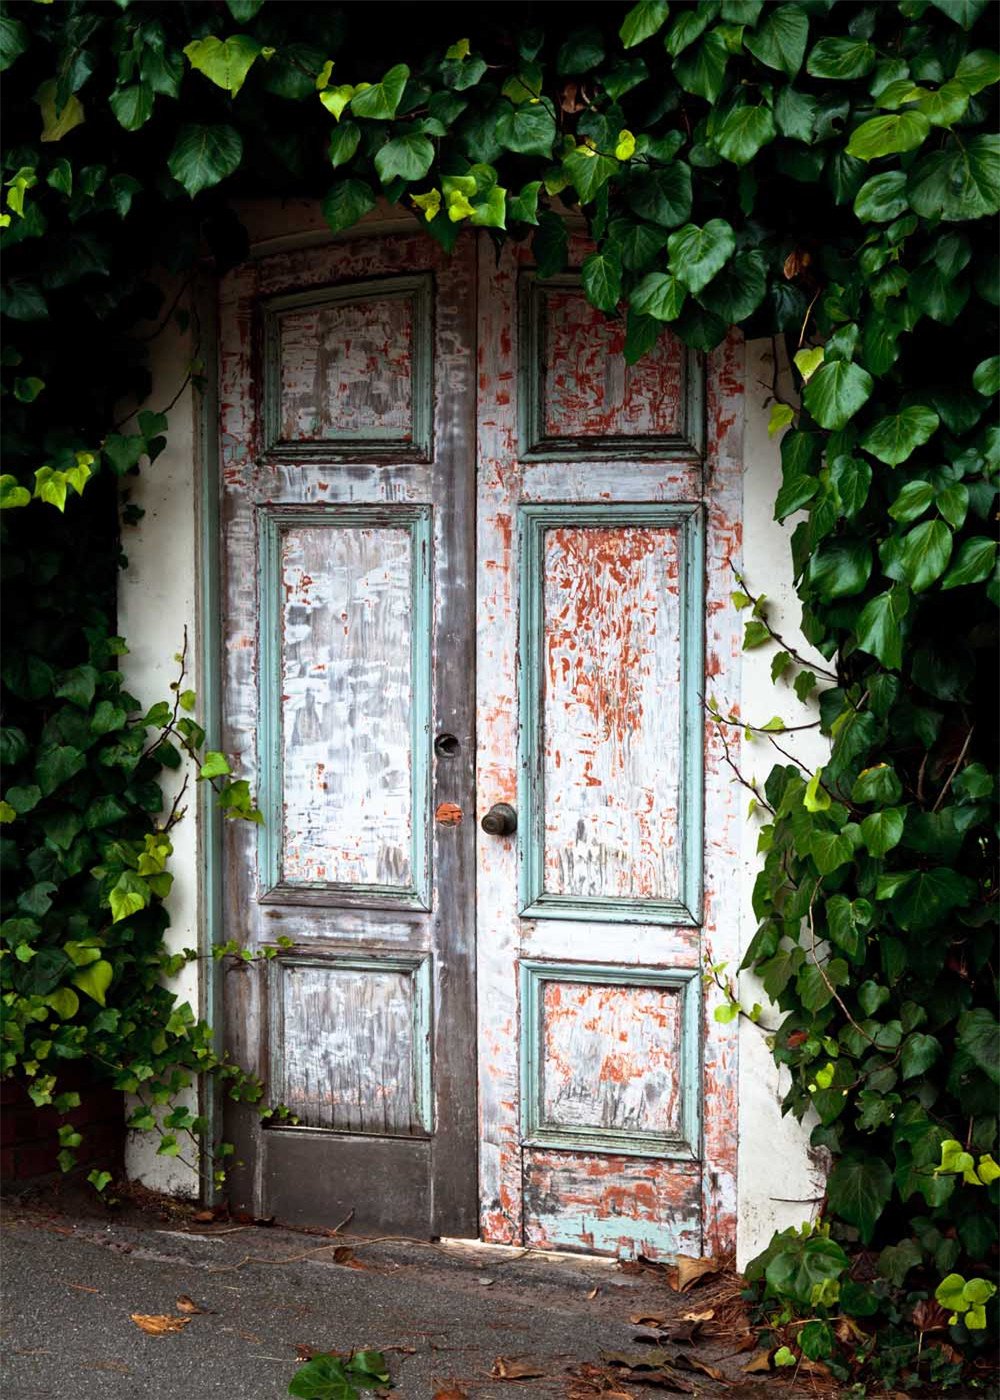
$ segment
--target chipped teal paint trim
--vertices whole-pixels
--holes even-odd
[[[264,373],[263,418],[265,451],[268,456],[295,459],[318,457],[335,461],[344,458],[390,456],[394,459],[431,460],[433,431],[433,277],[430,273],[406,277],[384,278],[274,297],[263,304],[264,328]],[[313,441],[297,442],[283,440],[280,435],[280,321],[283,313],[374,300],[403,299],[412,302],[411,393],[411,437],[400,437],[394,429],[374,427]]]
[[[688,461],[703,456],[705,437],[704,357],[679,344],[683,370],[683,421],[677,434],[594,435],[575,438],[547,436],[544,410],[546,347],[545,294],[550,290],[582,289],[580,274],[569,272],[541,280],[534,272],[524,271],[519,280],[520,352],[518,362],[519,457],[521,461],[636,460]]]
[[[556,1213],[539,1217],[547,1247],[558,1246],[570,1251],[612,1255],[621,1259],[634,1258],[654,1250],[657,1260],[675,1259],[678,1255],[697,1256],[701,1254],[702,1230],[698,1213],[653,1222],[633,1219],[623,1215],[604,1217],[568,1211],[563,1215]]]
[[[521,1128],[523,1145],[697,1161],[701,1156],[701,1039],[700,1035],[701,979],[698,969],[662,969],[520,959],[520,1041]],[[681,1064],[679,1070],[682,1133],[678,1137],[594,1126],[576,1129],[546,1123],[543,1118],[544,1030],[542,1022],[542,985],[546,980],[605,986],[663,987],[676,990],[682,996]]]
[[[432,1135],[434,1128],[432,1061],[432,983],[430,954],[382,956],[353,954],[328,956],[275,956],[268,965],[269,1040],[270,1085],[284,1086],[282,1048],[285,1042],[280,978],[286,968],[305,966],[341,971],[372,972],[396,971],[408,974],[412,984],[412,1070],[411,1103],[414,1123],[422,1135]],[[276,1124],[271,1131],[301,1131],[348,1136],[405,1136],[401,1134],[360,1134],[358,1129],[342,1130],[305,1125]]]
[[[519,748],[519,812],[520,900],[522,917],[571,919],[595,922],[655,924],[695,927],[701,923],[703,896],[704,731],[701,694],[704,671],[704,512],[697,503],[623,504],[610,505],[536,504],[521,506],[518,513],[521,567],[519,658],[522,684]],[[544,535],[549,528],[589,526],[620,528],[637,525],[678,527],[681,536],[680,613],[681,638],[680,831],[679,889],[676,898],[664,900],[575,896],[547,893],[544,888],[544,796],[542,703],[544,682]]]
[[[344,907],[397,908],[429,911],[431,882],[429,827],[431,780],[432,554],[432,514],[430,505],[376,504],[356,505],[263,506],[258,510],[259,552],[259,672],[258,801],[265,823],[258,830],[258,873],[261,902],[277,904],[328,903],[332,893]],[[411,536],[411,808],[412,812],[411,867],[415,878],[410,888],[373,884],[284,882],[282,866],[284,822],[281,753],[281,535],[290,528],[319,524],[335,529],[406,528]]]

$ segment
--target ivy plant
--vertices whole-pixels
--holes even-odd
[[[166,1108],[197,1071],[229,1075],[236,1092],[262,1093],[216,1056],[210,1030],[164,986],[171,822],[158,777],[193,756],[232,816],[255,820],[251,793],[211,755],[182,691],[152,707],[123,690],[114,612],[115,568],[127,564],[130,477],[154,467],[169,427],[168,405],[149,405],[144,326],[193,315],[184,292],[206,257],[222,272],[247,252],[232,201],[246,195],[315,197],[334,233],[347,230],[385,198],[449,250],[466,227],[528,243],[542,277],[567,266],[566,208],[585,217],[592,241],[580,275],[592,304],[624,323],[626,358],[637,361],[663,334],[710,353],[733,327],[785,339],[799,394],[772,407],[783,466],[775,519],[787,521],[805,637],[825,665],[811,665],[772,629],[766,597],[734,579],[734,606],[746,611],[745,646],[772,648],[775,686],[815,702],[830,757],[811,771],[784,755],[750,798],[761,824],[756,934],[745,958],[776,1009],[749,1012],[789,1076],[785,1110],[813,1118],[812,1141],[832,1158],[822,1226],[775,1239],[755,1272],[783,1363],[806,1359],[845,1379],[877,1366],[871,1339],[878,1327],[905,1386],[953,1381],[996,1326],[996,1198],[996,748],[993,709],[997,623],[997,213],[1000,208],[996,10],[983,1],[704,0],[605,6],[581,27],[573,6],[410,7],[390,34],[376,8],[237,0],[202,5],[76,1],[58,6],[6,3],[0,17],[0,59],[9,103],[3,157],[5,474],[0,481],[8,581],[3,737],[5,1070],[24,1074],[37,1101],[58,1103],[61,1062],[83,1057]],[[779,748],[778,716],[747,731]],[[166,272],[182,290],[165,305],[156,286]],[[741,718],[714,713],[723,734]]]

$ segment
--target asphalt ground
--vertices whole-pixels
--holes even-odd
[[[470,1400],[508,1400],[517,1396],[651,1395],[655,1391],[580,1374],[580,1366],[599,1367],[602,1348],[637,1353],[635,1316],[651,1313],[679,1320],[700,1306],[701,1284],[683,1295],[672,1292],[661,1275],[628,1275],[610,1261],[401,1240],[369,1242],[217,1221],[198,1223],[192,1210],[114,1216],[66,1211],[43,1200],[5,1202],[0,1233],[3,1341],[0,1393],[4,1400],[121,1400],[160,1396],[180,1400],[277,1400],[307,1354],[373,1348],[385,1353],[396,1396],[419,1400],[465,1395]],[[770,1377],[743,1376],[747,1353],[738,1351],[732,1331],[678,1349],[726,1373],[728,1385],[697,1372],[684,1375],[691,1394],[739,1397],[816,1394]],[[188,1317],[179,1331],[148,1336],[130,1315]],[[184,1312],[177,1299],[189,1299],[201,1312]],[[502,1370],[538,1373],[501,1380]]]

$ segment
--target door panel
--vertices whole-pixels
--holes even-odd
[[[699,921],[701,893],[701,772],[700,697],[702,641],[701,590],[703,565],[701,513],[697,504],[654,505],[520,505],[521,802],[523,822],[521,906],[525,915],[681,924]]]
[[[252,263],[226,278],[222,293],[222,504],[225,607],[224,745],[259,798],[265,825],[225,824],[225,936],[268,956],[227,967],[224,984],[228,1048],[266,1081],[268,1097],[286,1102],[299,1123],[261,1128],[253,1108],[233,1108],[227,1128],[238,1148],[230,1185],[235,1208],[297,1222],[333,1224],[351,1212],[353,1228],[428,1234],[476,1232],[475,1085],[467,1051],[475,1039],[473,906],[474,616],[471,589],[474,536],[474,244],[468,239],[448,259],[424,237],[388,236],[301,251]],[[435,751],[434,737],[444,731],[455,741]]]
[[[268,505],[261,510],[262,726],[265,752],[277,754],[277,765],[261,773],[268,863],[266,898],[293,894],[301,887],[373,896],[428,909],[427,795],[432,603],[430,506],[342,505],[298,510]]]
[[[725,658],[738,654],[739,638],[727,602],[729,562],[738,552],[740,429],[739,343],[727,344],[705,368],[667,333],[636,367],[622,361],[624,326],[588,306],[576,273],[539,280],[525,251],[512,247],[480,269],[478,585],[478,811],[504,801],[518,807],[516,837],[479,836],[478,880],[482,1230],[487,1239],[654,1257],[726,1245],[733,1233],[735,1182],[734,1037],[712,1017],[715,997],[701,986],[703,960],[725,958],[735,946],[736,810],[714,734],[706,734],[702,700],[707,689],[738,706],[721,677]],[[570,245],[575,268],[589,249],[579,238]]]

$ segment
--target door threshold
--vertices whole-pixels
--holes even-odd
[[[615,1270],[620,1262],[616,1257],[582,1251],[557,1251],[535,1247],[493,1243],[474,1238],[441,1237],[437,1244],[460,1257],[464,1255],[484,1261],[513,1262],[524,1259],[566,1266],[573,1265],[597,1269],[602,1271]]]

